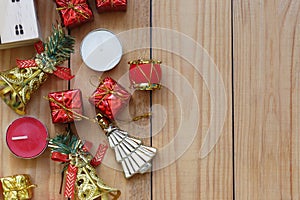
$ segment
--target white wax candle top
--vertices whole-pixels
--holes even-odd
[[[11,138],[13,141],[18,140],[23,140],[28,139],[28,136],[14,136]]]
[[[111,69],[115,67],[119,62],[122,56],[122,47],[120,42],[116,36],[112,32],[101,29],[93,31],[86,35],[81,44],[81,55],[84,62],[88,67],[96,71],[106,71]]]

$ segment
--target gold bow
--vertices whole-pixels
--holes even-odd
[[[114,85],[111,91],[109,88],[108,88],[104,86],[105,87],[101,87],[100,89],[106,91],[104,92],[99,94],[95,94],[95,97],[99,96],[103,96],[96,105],[97,107],[101,104],[100,103],[104,101],[108,95],[113,94],[120,98],[120,99],[125,100],[126,100],[126,98],[122,93],[115,91],[114,92],[114,87],[115,87]]]

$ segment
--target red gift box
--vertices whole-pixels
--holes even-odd
[[[63,23],[64,26],[71,28],[79,25],[80,24],[93,20],[93,14],[87,2],[87,0],[55,0],[57,6],[57,10],[58,10],[61,16]]]
[[[95,0],[96,2],[96,7],[99,13],[110,11],[126,11],[127,7],[127,0]]]
[[[147,90],[160,89],[161,87],[161,83],[160,85],[162,75],[161,66],[160,68],[161,61],[149,60],[144,60],[138,59],[140,60],[134,60],[127,63],[130,65],[129,74],[129,78],[132,85],[135,89],[140,90]]]
[[[80,90],[79,89],[75,89],[73,90],[64,91],[58,92],[53,92],[48,94],[48,98],[51,111],[52,121],[54,123],[67,123],[81,120],[82,118],[83,111],[82,102],[82,95]]]
[[[129,101],[131,96],[129,92],[124,89],[123,87],[110,77],[106,77],[99,85],[92,95],[90,96],[89,101],[89,102],[93,104],[99,109],[101,113],[105,115],[112,120],[114,120],[114,117],[127,105]]]

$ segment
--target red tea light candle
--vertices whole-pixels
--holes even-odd
[[[38,120],[32,117],[22,117],[12,122],[7,129],[6,140],[8,147],[12,153],[18,157],[28,159],[35,158],[42,154],[45,150],[47,146],[47,142],[48,134],[46,127]]]
[[[161,81],[162,74],[161,67],[160,68],[161,61],[149,60],[144,60],[138,59],[140,60],[136,60],[128,62],[130,66],[129,73],[129,78],[132,85],[135,89],[140,90],[147,90],[160,89],[161,87],[160,81]]]

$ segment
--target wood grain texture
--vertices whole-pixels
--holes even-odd
[[[235,123],[235,165],[236,199],[299,199],[299,109],[299,52],[300,42],[299,33],[300,29],[299,20],[300,2],[296,0],[286,1],[271,0],[267,1],[252,1],[233,0],[234,52],[234,79],[235,103],[234,107]]]
[[[135,136],[143,139],[146,144],[151,144],[160,150],[153,163],[153,172],[125,180],[119,164],[114,161],[114,153],[110,150],[105,157],[104,162],[97,170],[106,183],[123,191],[120,199],[138,200],[143,199],[225,199],[274,199],[300,199],[299,171],[300,155],[299,134],[300,114],[299,54],[300,50],[299,25],[300,2],[296,0],[252,0],[202,0],[178,1],[180,0],[150,1],[129,0],[127,12],[97,14],[94,1],[89,1],[95,16],[94,21],[69,30],[76,39],[75,54],[71,56],[70,66],[76,78],[68,83],[53,76],[47,80],[33,97],[27,107],[27,114],[37,118],[46,124],[51,137],[62,131],[64,126],[51,124],[49,103],[41,98],[50,92],[76,88],[82,89],[85,115],[93,118],[96,112],[87,100],[89,95],[97,87],[99,77],[110,76],[117,80],[134,95],[132,99],[117,120],[119,126]],[[32,160],[22,160],[12,155],[7,147],[5,139],[6,129],[11,122],[19,117],[1,101],[0,108],[0,128],[2,132],[0,139],[0,177],[27,172],[38,186],[34,191],[34,199],[65,199],[59,193],[62,166],[50,160],[50,154],[48,150],[39,158]],[[123,46],[124,54],[120,63],[113,70],[103,73],[96,72],[88,69],[80,58],[80,42],[87,33],[98,28],[106,28],[117,34]],[[134,92],[129,84],[127,60],[149,57],[163,61],[163,89],[151,92]],[[207,130],[215,124],[211,120],[213,109],[222,110],[212,100],[212,93],[218,97],[218,90],[210,90],[209,84],[216,86],[216,76],[213,72],[214,63],[217,67],[223,80],[227,96],[225,124],[217,144],[207,157],[200,159],[199,154]],[[47,37],[51,32],[51,25],[60,20],[53,1],[36,0],[38,16],[43,38]],[[0,51],[0,71],[15,67],[15,58],[24,59],[31,58],[35,53],[33,46]],[[94,142],[93,152],[106,139],[98,125],[85,121],[75,123],[72,127],[83,138]],[[128,122],[131,117],[151,111],[153,115],[151,120],[147,119],[133,123]],[[186,37],[173,38],[175,34],[187,36],[203,47],[201,50],[187,46]],[[202,69],[207,69],[208,77],[198,73],[193,62],[199,62]],[[191,125],[183,131],[179,131],[185,124]],[[186,51],[190,53],[192,57],[184,57]],[[184,140],[177,139],[184,135],[188,136]],[[198,115],[191,119],[195,110]],[[156,27],[168,28],[159,31]],[[169,49],[159,48],[161,44]],[[176,55],[176,49],[183,50]],[[213,59],[208,62],[206,55]],[[231,138],[234,131],[234,144]],[[235,104],[231,105],[233,95]],[[172,33],[166,36],[165,32]]]
[[[133,94],[128,106],[125,107],[121,114],[117,117],[116,121],[121,128],[128,131],[132,135],[139,138],[144,138],[143,142],[149,144],[150,129],[149,128],[150,121],[146,119],[135,123],[127,123],[132,117],[149,112],[150,100],[149,92],[134,92],[130,86],[128,77],[129,67],[127,62],[144,56],[149,58],[149,49],[142,48],[146,45],[149,46],[150,42],[150,32],[140,32],[135,29],[149,26],[150,18],[150,0],[142,1],[136,0],[132,0],[128,2],[127,12],[97,13],[94,1],[89,1],[94,14],[94,21],[93,21],[71,30],[71,35],[75,37],[77,41],[75,48],[75,53],[71,58],[71,68],[73,72],[77,77],[71,81],[70,88],[80,88],[83,93],[83,97],[85,114],[91,117],[95,117],[96,113],[94,106],[88,102],[88,98],[93,92],[99,83],[98,79],[102,79],[109,75],[118,82]],[[91,70],[84,64],[80,56],[80,47],[82,39],[90,32],[98,28],[110,30],[117,35],[123,47],[123,55],[119,64],[113,69],[104,73]],[[130,199],[135,200],[151,198],[151,187],[150,174],[136,175],[127,180],[125,178],[119,163],[115,161],[114,151],[109,148],[102,165],[97,170],[99,174],[103,179],[105,183],[113,187],[120,189],[122,193],[120,199]],[[76,129],[80,137],[93,142],[95,147],[107,139],[97,124],[92,124],[88,121],[83,121],[76,123],[74,129]],[[98,64],[101,65],[101,59]]]
[[[158,105],[166,111],[160,115],[164,117],[165,123],[159,132],[153,132],[153,146],[160,147],[157,162],[170,162],[163,168],[153,172],[153,199],[233,199],[232,148],[231,93],[231,11],[231,1],[199,1],[195,0],[185,1],[163,1],[153,0],[153,27],[161,27],[171,29],[171,35],[164,35],[164,30],[153,33],[152,43],[156,48],[159,43],[169,47],[169,51],[162,49],[153,49],[153,58],[162,60],[165,72],[163,79],[164,87],[159,91],[153,92],[153,107]],[[221,137],[212,152],[205,159],[200,159],[199,154],[203,139],[210,125],[214,127],[214,122],[210,122],[211,114],[210,106],[211,102],[210,95],[218,90],[209,91],[205,83],[207,80],[212,85],[216,84],[215,79],[216,74],[209,72],[209,67],[214,67],[213,63],[205,61],[205,56],[210,56],[220,71],[226,89],[228,109],[226,115],[226,119]],[[207,52],[206,53],[189,46],[184,37],[173,37],[179,33],[187,35],[201,45]],[[208,68],[208,76],[205,80],[192,64],[197,60],[202,68]],[[200,125],[198,129],[187,128],[180,132],[180,123]],[[196,112],[191,105],[199,105],[199,119],[191,118],[190,113]],[[156,124],[161,120],[153,116],[153,130],[158,129]],[[182,140],[176,140],[177,136],[182,134],[187,136]],[[187,50],[192,56],[187,59],[183,56]],[[181,157],[171,160],[173,154],[178,155],[182,153]],[[193,94],[186,92],[191,89],[197,97],[193,101]],[[177,56],[175,52],[178,48],[182,51]],[[191,137],[190,132],[196,132],[196,137]],[[191,140],[191,146],[183,146],[189,143],[185,140]],[[190,85],[184,86],[186,79]],[[184,101],[179,97],[184,96]],[[166,152],[162,156],[161,152]]]
[[[0,107],[1,116],[2,116],[0,124],[2,136],[0,140],[0,156],[1,160],[0,169],[0,177],[26,173],[30,175],[33,183],[37,184],[38,188],[34,189],[34,199],[61,199],[59,192],[61,168],[57,164],[50,160],[50,152],[47,150],[38,158],[31,160],[26,160],[15,157],[9,150],[6,144],[6,130],[9,124],[14,120],[20,117],[20,116],[14,113],[8,106],[1,102]],[[27,107],[27,115],[35,117],[42,121],[46,126],[51,137],[55,136],[57,132],[59,132],[64,128],[61,126],[54,126],[51,121],[50,114],[50,109],[47,101],[42,98],[50,92],[60,90],[67,89],[68,83],[67,81],[60,80],[52,75],[39,89],[33,96]],[[51,1],[36,0],[36,3],[38,16],[41,29],[42,38],[50,36],[52,24],[56,24],[56,21],[59,19],[55,10],[55,4]],[[8,50],[0,50],[0,71],[7,70],[16,66],[15,61],[17,59],[29,59],[36,54],[33,46],[21,47]]]

